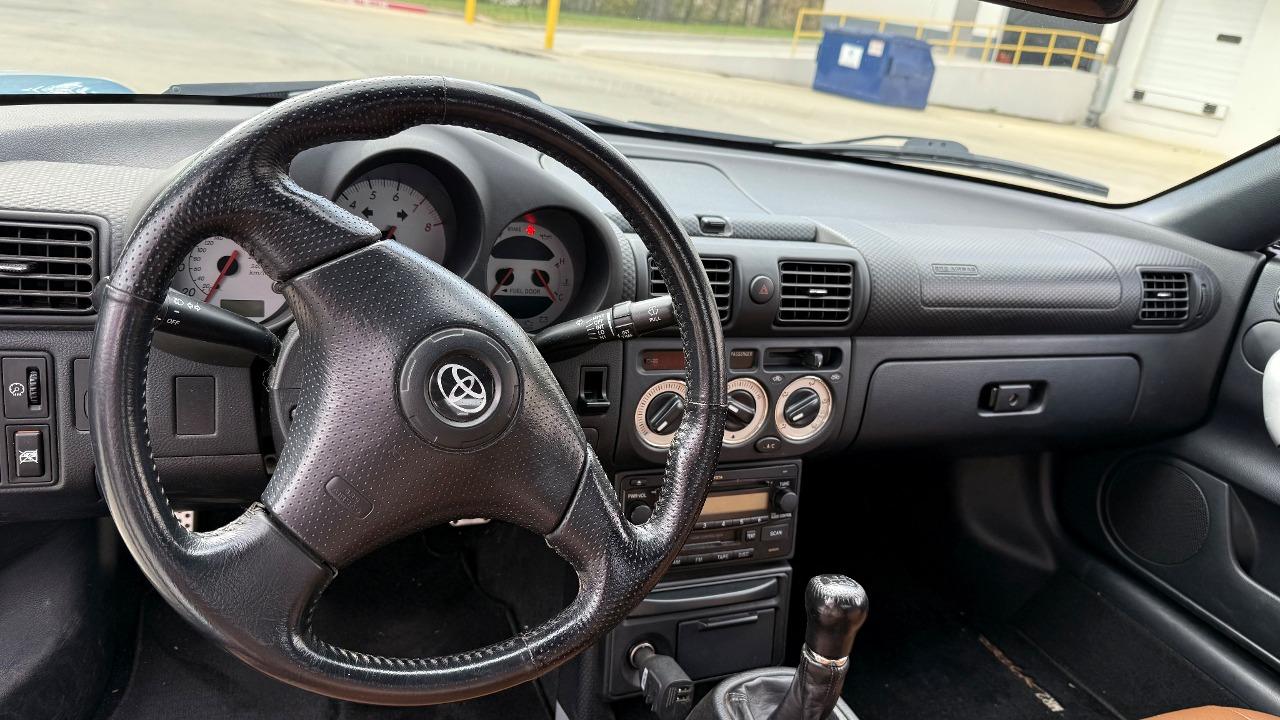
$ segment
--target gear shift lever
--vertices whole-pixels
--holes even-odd
[[[806,587],[805,602],[807,621],[805,641],[798,668],[765,668],[743,672],[722,681],[694,709],[688,720],[856,720],[856,715],[840,698],[849,665],[849,656],[856,634],[868,615],[868,598],[860,584],[842,575],[821,575],[812,579]]]
[[[805,598],[807,620],[805,645],[802,649],[801,660],[787,693],[771,716],[771,720],[825,720],[839,700],[848,669],[849,657],[856,634],[867,617],[868,599],[862,587],[850,578],[840,575],[820,575],[811,579],[806,589]]]

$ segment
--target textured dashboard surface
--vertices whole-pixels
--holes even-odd
[[[883,223],[830,220],[829,225],[864,255],[872,278],[869,305],[860,335],[904,335],[1113,333],[1130,331],[1137,317],[1142,295],[1140,267],[1177,267],[1192,270],[1216,297],[1217,280],[1206,264],[1191,255],[1156,244],[1101,233]]]
[[[125,230],[131,205],[142,189],[159,177],[160,171],[146,168],[37,161],[0,162],[0,210],[15,210],[88,214],[102,217],[109,224],[111,247],[117,250],[123,246]]]

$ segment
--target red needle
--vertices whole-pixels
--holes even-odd
[[[217,278],[212,285],[204,299],[204,302],[208,303],[220,287],[220,284],[234,265],[239,253],[238,249],[232,251]]]
[[[534,270],[534,274],[546,291],[550,299],[555,302],[556,298],[553,292],[549,286],[549,277],[543,270]]]
[[[495,296],[499,289],[500,289],[511,279],[514,274],[514,268],[508,268],[505,273],[498,281],[490,293],[491,298]]]

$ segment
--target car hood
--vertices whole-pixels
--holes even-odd
[[[0,73],[0,95],[27,94],[133,94],[132,90],[113,81],[102,78],[83,76],[40,74]]]

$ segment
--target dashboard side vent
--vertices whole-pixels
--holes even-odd
[[[732,259],[719,257],[699,257],[708,277],[719,312],[721,323],[726,322],[730,319],[732,306],[734,268]],[[662,295],[668,293],[667,287],[652,258],[649,258],[649,286],[651,295]]]
[[[780,302],[776,318],[778,324],[797,325],[831,325],[848,323],[852,317],[853,295],[853,264],[838,262],[783,261],[779,263],[780,278]]]
[[[1191,274],[1183,271],[1141,270],[1142,295],[1137,324],[1145,326],[1160,325],[1176,325],[1189,321],[1191,310]]]
[[[92,311],[91,295],[97,280],[96,232],[89,226],[0,221],[0,312],[43,314],[84,314]]]

